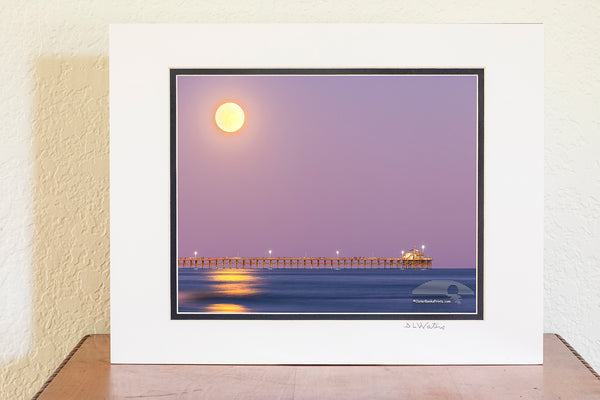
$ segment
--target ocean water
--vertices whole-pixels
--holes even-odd
[[[474,313],[476,309],[476,269],[438,269],[422,270],[376,269],[368,270],[354,269],[273,270],[205,269],[178,269],[178,310],[182,313],[224,313],[228,312],[245,313],[438,313]]]

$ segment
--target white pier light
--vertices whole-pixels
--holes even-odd
[[[420,246],[422,247],[422,250],[424,253],[425,245]]]
[[[336,254],[339,258],[339,250],[336,250]]]
[[[269,254],[269,258],[270,256],[271,258],[272,250],[268,250]]]
[[[197,258],[197,253],[199,252],[195,251],[194,254],[195,258]]]
[[[403,256],[405,252],[405,251],[403,249],[401,252]]]

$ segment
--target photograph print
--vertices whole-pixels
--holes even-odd
[[[171,319],[384,319],[431,320],[483,319],[483,184],[484,70],[476,68],[414,69],[170,69],[171,172]]]

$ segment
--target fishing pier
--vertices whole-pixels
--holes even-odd
[[[347,269],[432,269],[433,258],[426,257],[415,249],[412,249],[401,257],[391,258],[369,257],[253,257],[220,257],[210,258],[204,257],[178,258],[178,268],[197,269],[319,269],[332,269],[336,270]]]

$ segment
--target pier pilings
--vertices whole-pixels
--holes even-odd
[[[325,257],[217,257],[213,258],[205,257],[181,258],[177,260],[179,268],[198,269],[331,269],[335,270],[348,269],[431,269],[433,258],[410,259],[400,258],[362,257],[335,257],[331,258]]]

